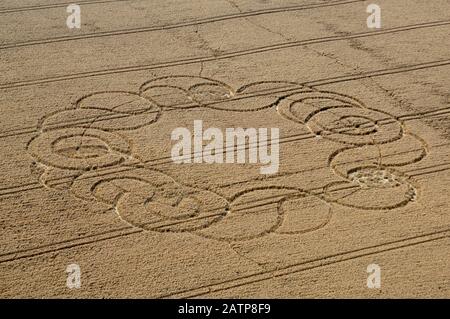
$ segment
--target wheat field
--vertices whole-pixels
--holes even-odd
[[[382,11],[382,28],[368,29],[366,8],[371,1],[347,0],[151,0],[79,0],[82,27],[71,29],[67,27],[67,0],[7,0],[0,2],[0,150],[0,297],[7,298],[141,298],[450,298],[450,4],[448,0],[376,0]],[[203,163],[193,148],[189,163],[175,164],[171,157],[173,130],[181,126],[191,130],[199,119],[205,128],[279,128],[279,168],[275,174],[260,174],[261,165],[253,163]],[[369,264],[381,268],[381,288],[367,287]],[[75,264],[81,271],[81,287],[68,288],[68,266]]]

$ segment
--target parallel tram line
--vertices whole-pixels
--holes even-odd
[[[226,53],[219,55],[215,55],[187,58],[165,62],[150,64],[131,66],[125,66],[92,71],[88,71],[44,78],[20,81],[0,84],[0,90],[30,86],[86,78],[115,74],[118,74],[158,69],[199,63],[204,62],[215,61],[237,57],[250,55],[289,48],[298,47],[309,45],[369,37],[389,34],[426,28],[439,27],[450,25],[450,20],[442,20],[398,27],[377,31],[363,32],[346,35],[324,37],[320,38],[296,41],[285,42],[277,44],[258,47]],[[446,63],[441,65],[449,64],[448,60],[441,62]]]
[[[345,1],[332,1],[328,3],[316,3],[301,5],[264,9],[238,13],[222,15],[176,23],[163,25],[116,30],[107,31],[83,34],[74,36],[62,36],[44,39],[39,39],[6,44],[0,45],[0,50],[5,49],[30,46],[44,44],[56,43],[86,39],[98,38],[121,35],[133,34],[150,32],[176,29],[185,27],[196,26],[217,22],[236,19],[247,18],[255,16],[266,15],[276,13],[291,12],[337,6],[363,2],[366,0],[347,0]],[[119,0],[112,0],[107,1],[99,1],[102,2],[110,2],[121,1]],[[7,12],[8,8],[4,10],[0,10],[0,14]],[[10,10],[17,10],[8,12],[16,12],[18,9],[8,9]],[[94,1],[87,1],[90,3],[97,3]],[[124,1],[131,1],[129,0],[121,0]],[[60,6],[67,6],[64,4]]]
[[[445,229],[434,232],[422,234],[398,240],[377,244],[343,252],[296,263],[274,269],[262,271],[212,284],[202,285],[195,287],[159,295],[157,298],[190,298],[202,296],[212,293],[227,290],[286,276],[335,264],[368,256],[376,255],[382,253],[420,245],[449,238],[450,236],[450,229]]]
[[[0,264],[20,259],[29,258],[53,252],[61,251],[67,249],[97,242],[95,239],[96,236],[100,236],[100,241],[106,240],[143,232],[145,230],[129,226],[125,226],[117,229],[110,230],[96,234],[65,240],[60,242],[27,249],[23,249],[13,252],[7,252],[0,255],[4,259],[0,259]],[[245,210],[249,208],[261,207],[277,203],[278,199],[271,202],[265,202],[261,205],[254,204],[260,201],[264,201],[268,199],[281,197],[278,195],[276,196],[270,196],[247,202],[242,204],[240,210]],[[414,171],[419,171],[430,168],[435,170],[419,173],[420,175],[431,174],[444,170],[435,168],[447,165],[446,170],[450,170],[450,162],[436,165],[426,168],[420,168],[408,171],[409,176],[413,176]],[[313,189],[307,190],[310,195],[319,196],[324,194],[323,187],[317,187]],[[351,185],[334,189],[334,191],[340,191],[354,188],[357,186]],[[253,204],[252,206],[244,206],[244,204]],[[221,208],[215,208],[210,211],[216,210]],[[168,227],[166,225],[160,227]],[[212,216],[207,216],[206,219]],[[111,234],[111,237],[106,235]],[[220,212],[218,215],[224,213]]]
[[[0,14],[10,13],[23,12],[39,10],[51,9],[55,8],[66,7],[75,2],[67,2],[65,3],[43,4],[39,5],[8,8],[0,9]],[[134,0],[76,0],[76,4],[85,6],[86,5],[102,4],[120,2],[128,2]]]
[[[446,60],[442,60],[422,63],[413,65],[397,67],[388,69],[378,70],[354,74],[321,79],[299,83],[299,85],[312,86],[316,87],[345,82],[388,75],[414,71],[437,67],[447,66],[450,65],[450,59]],[[12,137],[18,135],[23,135],[35,133],[37,130],[36,126],[28,127],[6,130],[0,133],[0,138]],[[279,93],[283,93],[292,92],[299,89],[286,86],[260,95],[258,96],[269,95]],[[165,109],[166,112],[177,110],[177,107]],[[190,108],[191,109],[199,108],[197,106]],[[101,119],[109,119],[106,116]],[[177,106],[183,106],[186,104],[181,104]],[[214,102],[209,104],[210,105],[216,104]],[[127,117],[132,115],[123,115]],[[188,110],[185,106],[184,110]]]

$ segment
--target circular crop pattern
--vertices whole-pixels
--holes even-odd
[[[321,229],[331,220],[333,203],[364,210],[387,210],[401,207],[416,199],[417,190],[408,177],[400,172],[397,168],[421,161],[428,153],[425,141],[411,132],[404,131],[402,122],[395,117],[374,107],[368,107],[356,98],[343,94],[325,91],[288,81],[257,81],[235,88],[221,81],[199,76],[180,75],[156,78],[142,84],[138,93],[125,91],[104,91],[91,93],[77,100],[74,107],[49,114],[38,123],[39,135],[30,141],[27,149],[35,159],[46,167],[40,181],[47,185],[63,185],[79,198],[109,204],[124,223],[146,231],[163,232],[189,232],[207,238],[231,242],[249,240],[272,234],[281,236],[302,234]],[[129,149],[134,145],[141,149],[159,150],[160,142],[154,148],[132,142],[134,134],[116,132],[142,128],[158,121],[161,112],[192,109],[196,107],[224,112],[254,112],[264,110],[261,114],[269,114],[273,109],[290,122],[292,131],[300,124],[319,137],[345,145],[333,149],[334,143],[323,149],[330,149],[327,163],[331,170],[340,179],[323,186],[323,193],[277,184],[262,186],[255,180],[256,184],[227,198],[214,191],[187,186],[155,169],[147,169],[149,163]],[[314,136],[311,132],[297,141]],[[153,138],[161,135],[152,131]],[[57,176],[64,180],[58,183]],[[101,174],[96,168],[103,168]]]
[[[349,173],[349,178],[352,182],[356,182],[363,188],[388,188],[397,187],[404,183],[404,178],[395,175],[389,171],[385,169],[375,168],[362,168],[362,169]]]
[[[95,129],[70,128],[44,132],[31,141],[28,148],[29,152],[37,159],[44,164],[50,166],[63,169],[80,170],[86,170],[115,165],[119,163],[123,160],[125,155],[129,153],[128,143],[120,137],[114,134]]]
[[[279,106],[279,111],[285,118],[298,123],[307,125],[312,132],[325,138],[333,141],[346,144],[359,146],[373,144],[381,144],[391,142],[400,139],[403,135],[403,130],[401,124],[394,117],[387,113],[365,107],[361,102],[348,96],[330,92],[317,92],[305,92],[292,94]]]

